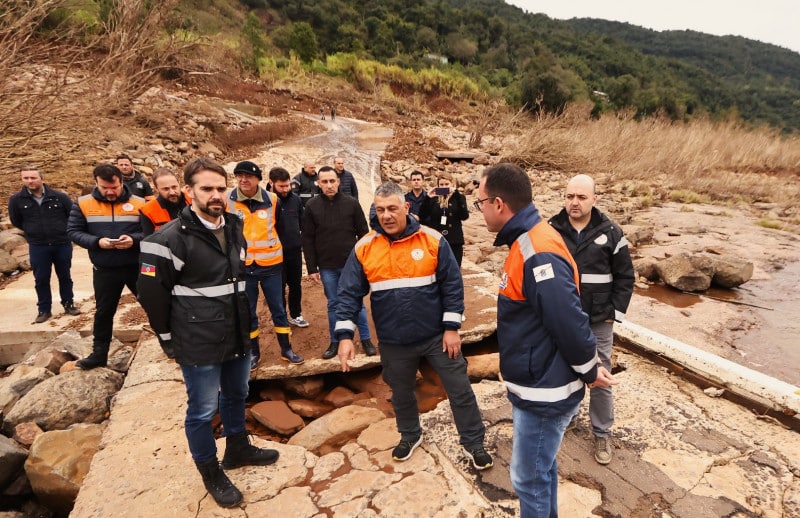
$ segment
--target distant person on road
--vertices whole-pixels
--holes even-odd
[[[123,182],[131,193],[136,196],[142,197],[146,200],[152,199],[154,195],[153,189],[149,183],[140,172],[135,170],[130,157],[126,154],[121,154],[116,157],[114,165],[122,172],[123,178]]]
[[[336,109],[335,105],[331,105],[331,109],[330,107],[331,113],[331,120],[335,120],[336,113]]]
[[[514,434],[511,463],[511,481],[520,499],[521,518],[558,516],[557,498],[558,476],[556,456],[568,424],[578,409],[587,385],[591,388],[618,384],[613,376],[598,361],[595,339],[590,330],[588,317],[581,309],[578,290],[579,278],[578,269],[560,235],[542,219],[533,203],[530,179],[524,170],[513,164],[503,163],[485,169],[480,180],[475,208],[482,213],[489,231],[498,233],[494,246],[508,245],[510,249],[501,275],[497,312],[497,333],[501,372],[512,408]]]
[[[324,106],[322,107],[320,107],[321,120],[325,120],[325,110]]]
[[[465,196],[456,189],[452,183],[452,177],[447,173],[441,173],[437,179],[437,186],[427,193],[427,198],[421,205],[419,216],[420,222],[440,232],[449,243],[460,267],[462,262],[464,239],[462,221],[469,219],[469,211]]]
[[[234,169],[234,175],[237,181],[237,188],[232,190],[228,197],[228,210],[237,215],[244,223],[243,231],[246,240],[245,275],[246,291],[250,304],[251,368],[255,368],[260,358],[259,336],[260,332],[257,308],[260,287],[267,302],[280,350],[282,359],[293,364],[301,364],[305,361],[293,351],[290,339],[291,332],[284,305],[282,276],[283,264],[283,248],[276,229],[281,213],[280,203],[277,195],[260,187],[259,183],[262,179],[262,172],[259,166],[250,161],[238,162]]]
[[[376,189],[374,201],[377,222],[373,231],[357,242],[341,274],[336,306],[336,338],[339,342],[339,356],[343,371],[349,371],[348,361],[355,357],[352,339],[356,328],[355,321],[367,293],[371,293],[372,314],[380,341],[383,378],[393,391],[391,400],[401,438],[392,455],[396,461],[406,461],[422,442],[418,405],[414,390],[419,363],[424,357],[438,374],[447,393],[462,446],[476,469],[482,470],[492,467],[493,459],[484,449],[485,430],[475,396],[467,375],[467,363],[461,352],[461,339],[459,335],[464,307],[464,289],[460,270],[448,244],[439,233],[420,226],[416,219],[410,217],[402,188],[393,182],[386,182]]]
[[[302,236],[304,253],[309,277],[316,283],[322,282],[327,301],[330,341],[329,345],[322,355],[322,359],[331,359],[338,354],[338,342],[335,338],[336,315],[335,310],[340,275],[350,253],[357,240],[364,236],[369,230],[361,207],[357,200],[338,191],[339,180],[335,170],[329,166],[323,166],[319,172],[319,182],[324,194],[311,200],[305,207]],[[357,320],[362,347],[366,355],[372,356],[378,353],[372,342],[365,308],[363,302]]]
[[[142,207],[140,220],[144,236],[148,236],[170,221],[176,218],[182,209],[192,203],[181,190],[176,174],[169,168],[158,168],[153,175],[153,180],[157,193],[157,197],[149,201]]]
[[[413,170],[410,176],[411,190],[405,194],[405,199],[409,204],[409,214],[419,221],[419,213],[423,204],[428,198],[424,181],[424,174],[418,170]]]
[[[341,156],[337,156],[334,160],[334,168],[339,179],[339,192],[350,196],[358,200],[358,190],[356,181],[352,173],[348,171],[344,168],[344,160]]]
[[[276,223],[276,229],[283,247],[282,279],[284,292],[288,288],[288,323],[297,327],[308,327],[309,323],[302,317],[302,247],[301,226],[304,209],[299,197],[291,190],[290,175],[288,171],[280,166],[270,169],[269,178],[271,189],[278,197],[280,201],[279,207],[280,215]],[[284,293],[283,297],[285,303],[286,298]]]
[[[304,163],[302,170],[293,179],[293,190],[299,197],[304,207],[311,199],[319,195],[321,191],[318,185],[318,176],[314,161],[309,160]]]
[[[143,199],[132,194],[123,182],[121,170],[110,164],[102,164],[94,168],[93,174],[96,184],[91,194],[81,196],[72,207],[67,226],[67,234],[72,241],[88,250],[93,267],[93,283],[96,305],[96,311],[93,326],[93,342],[92,353],[75,364],[85,370],[106,366],[113,329],[113,320],[125,285],[135,296],[139,262],[139,244],[143,237],[140,221],[140,209],[146,204]]]
[[[242,495],[219,466],[213,426],[215,416],[218,411],[227,443],[221,465],[226,470],[247,466],[272,465],[280,456],[276,450],[259,448],[250,444],[245,422],[245,404],[249,389],[250,357],[250,308],[243,281],[245,277],[243,223],[236,215],[226,212],[227,174],[221,166],[206,158],[195,158],[184,168],[184,180],[193,203],[181,211],[177,218],[143,241],[138,282],[140,301],[166,355],[175,359],[180,366],[187,393],[185,432],[192,458],[207,490],[217,504],[223,507],[233,507],[242,502]]]
[[[50,188],[45,184],[41,170],[37,167],[25,166],[20,172],[23,188],[9,199],[8,212],[12,224],[23,231],[28,244],[30,265],[34,276],[38,313],[33,323],[43,323],[52,317],[51,273],[54,267],[58,279],[61,302],[65,313],[74,316],[80,314],[80,310],[74,305],[73,283],[70,270],[73,252],[72,244],[67,234],[67,223],[73,202],[66,193]]]
[[[582,310],[589,316],[591,329],[597,340],[597,350],[602,365],[610,372],[614,322],[623,320],[632,296],[635,279],[634,269],[625,237],[619,227],[595,206],[597,199],[594,180],[589,175],[581,174],[572,178],[567,185],[565,196],[565,208],[548,222],[560,233],[577,264],[580,275],[580,295]],[[614,422],[613,396],[611,387],[598,386],[590,390],[589,414],[595,439],[594,450],[595,459],[600,464],[605,465],[611,463],[610,430]]]

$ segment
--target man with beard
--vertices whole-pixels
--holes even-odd
[[[138,270],[139,243],[143,237],[141,228],[139,211],[145,203],[143,199],[132,194],[123,183],[121,170],[110,164],[103,164],[95,167],[93,174],[96,184],[91,193],[80,197],[72,207],[67,226],[67,234],[72,241],[88,250],[93,267],[93,283],[96,305],[96,311],[93,326],[93,349],[89,356],[78,361],[76,365],[80,368],[86,370],[106,365],[113,329],[113,320],[125,285],[135,296]]]
[[[301,284],[302,276],[302,250],[301,223],[303,215],[303,206],[298,196],[292,191],[289,172],[281,167],[275,167],[269,171],[269,179],[273,191],[278,197],[280,201],[279,207],[280,215],[276,223],[276,229],[283,248],[283,262],[282,269],[283,291],[288,284],[288,302],[289,324],[299,327],[308,327],[309,323],[302,317],[302,288]]]
[[[221,166],[206,158],[196,158],[186,165],[183,176],[193,203],[181,211],[179,217],[143,241],[138,283],[140,299],[165,354],[180,365],[188,397],[185,430],[190,452],[207,490],[220,507],[233,507],[242,502],[242,495],[219,466],[212,421],[219,410],[226,446],[221,468],[230,469],[251,465],[262,466],[274,463],[279,455],[276,450],[259,448],[250,444],[245,424],[245,401],[247,397],[250,366],[249,341],[250,315],[248,298],[245,292],[245,243],[240,219],[226,211],[227,174]]]
[[[158,168],[153,175],[153,180],[158,194],[156,198],[149,201],[142,207],[140,221],[144,236],[150,235],[171,220],[176,218],[182,209],[190,203],[180,189],[178,178],[172,170],[167,168]]]

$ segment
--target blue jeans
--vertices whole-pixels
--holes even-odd
[[[35,281],[35,290],[37,294],[37,304],[39,313],[51,313],[52,300],[51,287],[51,274],[54,266],[59,283],[59,289],[62,306],[73,302],[73,283],[70,272],[73,249],[71,242],[60,245],[29,245],[29,258]]]
[[[224,435],[229,436],[245,431],[245,402],[249,391],[250,357],[249,353],[242,357],[219,364],[203,365],[181,365],[182,372],[187,392],[188,402],[185,424],[185,430],[191,455],[195,463],[202,463],[216,457],[217,450],[212,425],[212,420],[218,410],[224,429]]]
[[[578,410],[579,404],[571,410],[558,416],[542,416],[530,411],[513,406],[513,428],[514,432],[510,473],[512,483],[520,499],[521,518],[541,518],[558,516],[557,498],[558,476],[556,457],[567,425]]]
[[[342,271],[342,267],[337,269],[320,269],[319,271],[324,290],[324,293],[327,299],[327,309],[331,342],[335,342],[334,333],[336,322],[335,306],[337,301],[338,283]],[[358,315],[356,323],[361,341],[370,340],[371,336],[367,320],[366,310],[363,304]]]
[[[251,322],[250,328],[252,337],[252,332],[259,329],[259,323],[257,313],[258,291],[259,285],[266,299],[269,310],[271,314],[274,327],[288,328],[289,325],[283,300],[283,284],[280,268],[270,275],[255,275],[250,273],[246,274],[245,281],[245,289],[250,308]]]

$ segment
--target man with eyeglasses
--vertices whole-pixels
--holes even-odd
[[[560,235],[542,219],[533,203],[530,179],[524,170],[514,164],[504,163],[487,168],[482,174],[475,205],[481,212],[490,232],[497,232],[495,246],[508,245],[510,250],[504,266],[499,288],[497,314],[497,333],[501,372],[512,408],[514,434],[511,463],[511,481],[519,497],[522,518],[558,515],[557,498],[558,476],[556,457],[567,425],[577,412],[585,391],[584,386],[609,386],[618,383],[605,367],[598,363],[595,339],[590,330],[589,320],[580,307],[578,269]]]
[[[622,321],[632,296],[635,279],[634,269],[626,240],[619,226],[595,207],[598,197],[596,193],[594,180],[586,174],[579,174],[571,179],[567,185],[564,209],[548,221],[562,236],[580,271],[580,293],[582,310],[589,316],[592,332],[596,336],[598,354],[604,367],[610,371],[614,321]],[[589,412],[594,438],[594,456],[599,464],[605,465],[611,463],[610,430],[614,422],[613,397],[611,387],[595,387],[590,390]]]

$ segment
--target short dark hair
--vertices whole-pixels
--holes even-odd
[[[374,196],[376,197],[388,197],[395,196],[399,197],[401,201],[405,201],[405,196],[403,191],[401,187],[396,183],[392,181],[387,181],[379,185],[376,189]]]
[[[40,178],[43,178],[43,173],[41,169],[37,166],[31,165],[25,165],[21,167],[19,171],[20,173],[28,171],[31,172],[36,172],[39,174]]]
[[[157,180],[162,177],[170,175],[178,179],[177,173],[170,168],[164,167],[160,167],[153,172],[152,179],[153,183],[156,184]]]
[[[484,170],[482,174],[482,178],[486,178],[485,187],[485,191],[488,196],[501,198],[514,214],[532,202],[532,192],[530,179],[525,171],[517,165],[510,163],[500,163]]]
[[[413,177],[418,175],[419,176],[424,180],[424,175],[421,171],[417,170],[413,170],[415,171],[412,171],[409,178],[412,179],[413,179]]]
[[[132,163],[132,160],[130,156],[124,153],[119,153],[115,158],[115,162],[121,159],[126,159]]]
[[[107,182],[114,182],[115,177],[119,179],[121,184],[123,182],[123,178],[122,173],[115,165],[109,164],[100,164],[95,167],[93,171],[93,177],[95,180],[99,178]]]
[[[269,172],[269,180],[273,182],[281,181],[285,181],[290,179],[290,174],[285,168],[281,167],[273,167]]]
[[[338,174],[334,168],[330,166],[323,166],[317,171],[317,175],[319,176],[324,172],[334,172],[336,176],[337,180],[338,178]]]
[[[185,166],[183,171],[184,183],[191,187],[194,185],[193,177],[201,171],[206,170],[217,173],[225,178],[227,185],[228,176],[223,167],[210,158],[202,157],[197,157],[188,162]]]

